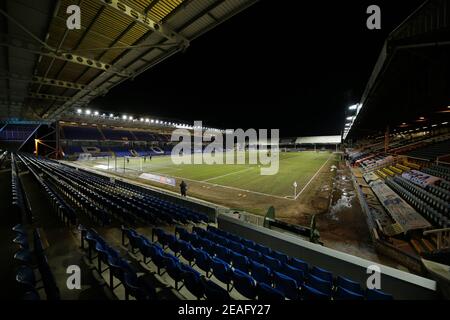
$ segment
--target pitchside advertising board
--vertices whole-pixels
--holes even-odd
[[[173,178],[163,176],[147,173],[142,173],[139,177],[139,178],[156,182],[172,186],[176,186],[176,180]]]

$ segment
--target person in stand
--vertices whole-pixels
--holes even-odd
[[[182,197],[186,197],[187,195],[187,184],[183,181],[185,180],[181,181],[180,186],[180,192]]]
[[[145,155],[144,158],[144,164],[146,161],[147,157]]]

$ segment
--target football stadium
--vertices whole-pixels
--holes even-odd
[[[324,18],[331,25],[308,27],[321,5],[308,3],[301,8],[281,7],[276,0],[5,0],[0,2],[0,128],[1,300],[54,300],[253,301],[340,301],[448,300],[450,295],[450,0],[412,1],[377,5],[334,2]]]

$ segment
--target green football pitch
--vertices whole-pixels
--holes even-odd
[[[84,165],[98,170],[129,174],[131,176],[137,177],[142,173],[149,173],[185,180],[189,185],[189,182],[198,182],[206,185],[221,186],[225,188],[244,191],[250,193],[290,199],[297,198],[332,156],[331,152],[299,152],[297,153],[280,153],[279,162],[279,170],[277,174],[265,176],[261,174],[260,165],[250,164],[226,164],[184,164],[178,165],[173,163],[170,156],[155,156],[151,159],[142,157],[118,158],[100,158],[82,161]],[[298,184],[294,189],[294,182]],[[248,153],[244,156],[248,157]]]

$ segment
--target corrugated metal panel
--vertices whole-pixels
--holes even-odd
[[[129,50],[124,49],[104,50],[90,50],[94,48],[107,48],[111,46],[120,47],[139,44],[157,44],[171,41],[165,39],[159,34],[136,22],[131,18],[108,6],[104,6],[100,0],[61,0],[58,10],[53,18],[47,21],[49,37],[45,40],[47,44],[55,48],[59,47],[66,52],[73,51],[77,54],[107,63],[119,68],[127,68],[128,72],[142,72],[175,52],[173,48],[158,49],[144,48]],[[233,0],[122,0],[123,3],[142,13],[147,13],[148,17],[164,24],[176,31],[180,31],[189,38],[193,38],[221,22],[222,17],[227,18],[231,11],[238,11],[240,7],[245,8],[246,4],[254,1]],[[36,68],[37,75],[96,86],[103,89],[108,89],[125,79],[112,73],[57,59],[41,56]],[[74,96],[74,101],[89,101],[94,97],[86,95],[90,92],[81,92],[76,90],[50,86],[33,84],[29,88],[44,93],[66,96]],[[82,12],[82,30],[68,31],[66,27],[67,5],[80,4]],[[27,103],[40,112],[52,105],[49,101],[39,101],[27,99]],[[213,12],[211,16],[207,15],[207,9]],[[30,64],[23,64],[24,67],[30,67]],[[3,81],[0,86],[7,87]],[[35,60],[29,61],[32,65]]]

